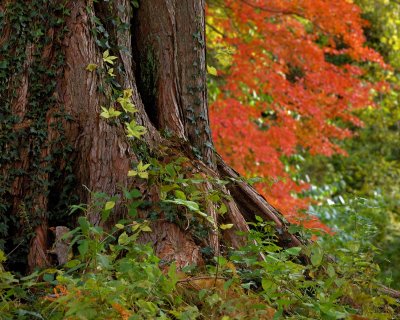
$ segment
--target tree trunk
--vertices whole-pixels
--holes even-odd
[[[72,203],[93,203],[93,191],[119,197],[123,188],[139,187],[146,198],[156,202],[160,200],[160,193],[157,187],[144,184],[140,179],[129,179],[127,173],[133,163],[139,162],[145,151],[162,162],[181,156],[191,159],[185,171],[187,175],[200,174],[211,179],[199,187],[205,195],[216,189],[232,197],[225,201],[229,211],[222,217],[218,214],[215,204],[205,199],[204,207],[217,224],[232,223],[234,227],[220,234],[217,227],[207,222],[209,237],[200,243],[179,224],[166,221],[162,211],[158,220],[152,223],[152,233],[143,237],[142,241],[151,241],[158,256],[167,261],[175,260],[178,266],[202,262],[201,246],[210,246],[214,254],[220,254],[221,242],[228,246],[238,247],[245,242],[235,231],[248,231],[247,221],[253,220],[256,215],[275,223],[283,247],[301,245],[300,240],[287,232],[286,224],[279,213],[268,203],[214,152],[210,131],[207,104],[204,20],[205,0],[141,0],[137,10],[130,0],[96,1],[32,0],[28,1],[11,0],[0,3],[0,87],[1,111],[0,144],[0,196],[0,232],[6,252],[10,254],[11,268],[23,269],[24,255],[31,269],[48,265],[49,227],[65,225],[73,226],[73,222],[65,213]],[[104,68],[102,53],[107,50],[118,59],[114,67],[117,75],[114,84],[133,89],[132,102],[139,111],[135,115],[137,123],[147,128],[147,133],[140,140],[130,141],[125,136],[123,124],[119,120],[109,121],[100,117],[101,106],[109,107],[111,92],[105,84],[105,74],[86,70],[90,63]],[[118,201],[113,213],[113,221],[127,214],[124,206]],[[88,210],[89,220],[95,224],[102,224],[100,214],[95,210]],[[231,179],[227,186],[215,186],[215,179]]]

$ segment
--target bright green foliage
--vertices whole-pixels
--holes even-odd
[[[362,8],[365,18],[369,20],[371,23],[369,30],[370,31],[367,35],[370,39],[371,45],[384,54],[390,62],[392,66],[400,67],[400,2],[396,0],[356,0],[355,2]]]
[[[190,266],[178,272],[174,264],[166,265],[156,257],[149,246],[140,245],[137,241],[142,232],[152,232],[147,221],[118,222],[109,234],[92,224],[83,216],[78,219],[78,227],[70,232],[74,257],[59,269],[48,269],[20,279],[0,268],[0,311],[4,319],[182,319],[348,319],[355,313],[371,319],[392,319],[398,306],[394,299],[376,292],[378,287],[375,279],[379,268],[372,261],[372,251],[366,251],[357,239],[348,242],[339,249],[332,237],[321,243],[317,242],[304,247],[294,247],[284,250],[278,244],[273,225],[258,219],[249,235],[249,245],[238,250],[230,252],[227,258],[219,257],[205,268]],[[308,256],[313,263],[305,266],[300,262]],[[306,232],[299,227],[295,227],[294,232]],[[1,263],[5,261],[4,254],[0,252]]]
[[[128,176],[130,177],[139,176],[139,177],[144,179],[148,179],[149,175],[147,170],[150,166],[150,164],[146,164],[144,165],[141,160],[138,165],[136,170],[131,170],[128,172]]]
[[[116,110],[112,107],[111,107],[108,109],[101,107],[102,111],[103,110],[100,115],[102,117],[106,119],[109,119],[114,117],[118,117],[122,112]]]
[[[399,246],[400,226],[400,146],[400,96],[398,90],[400,82],[400,55],[398,50],[400,25],[399,15],[400,5],[397,1],[375,0],[358,0],[357,2],[363,9],[365,18],[370,19],[371,25],[366,29],[369,45],[381,51],[386,61],[393,66],[392,70],[383,70],[371,66],[367,75],[370,81],[386,80],[387,91],[379,94],[376,98],[378,109],[369,108],[357,114],[364,123],[364,128],[352,128],[355,137],[342,144],[349,156],[335,156],[330,159],[307,157],[306,163],[301,163],[304,172],[315,185],[309,193],[321,204],[328,202],[332,205],[314,207],[310,209],[335,230],[339,230],[337,236],[345,243],[362,227],[365,246],[380,248],[380,254],[376,258],[382,270],[381,280],[389,282],[393,281],[392,285],[398,288],[400,283],[399,256],[396,251]]]

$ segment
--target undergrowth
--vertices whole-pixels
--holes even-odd
[[[178,271],[174,263],[167,265],[155,256],[151,247],[140,242],[140,234],[151,231],[149,220],[121,221],[108,233],[100,227],[91,225],[84,215],[78,221],[78,227],[64,235],[64,239],[70,239],[70,249],[73,255],[67,263],[57,268],[40,270],[26,277],[21,277],[6,271],[0,266],[0,319],[216,319],[395,319],[398,302],[392,298],[381,293],[376,279],[379,269],[373,262],[373,255],[354,240],[339,248],[334,245],[334,237],[325,234],[328,240],[311,242],[308,246],[285,249],[279,247],[273,225],[259,218],[248,235],[248,245],[238,250],[230,250],[226,257],[215,257],[213,262],[204,266],[188,266]],[[294,226],[293,232],[310,232]],[[1,264],[6,260],[4,253],[0,252]]]

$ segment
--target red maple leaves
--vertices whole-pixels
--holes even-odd
[[[234,52],[231,65],[224,75],[224,86],[216,102],[212,104],[210,114],[214,138],[217,149],[238,171],[245,175],[267,177],[268,181],[256,184],[270,202],[284,212],[290,220],[300,218],[299,211],[307,208],[309,200],[296,198],[295,194],[307,188],[307,183],[291,180],[294,169],[284,165],[281,159],[285,156],[290,156],[298,152],[299,148],[314,154],[330,155],[345,152],[334,142],[352,136],[345,124],[361,125],[359,119],[353,115],[353,111],[373,104],[371,92],[378,86],[363,80],[364,70],[360,66],[362,62],[367,61],[384,64],[379,54],[364,45],[363,27],[366,22],[360,18],[360,9],[349,1],[343,0],[332,1],[322,0],[225,0],[223,8],[209,7],[214,27],[225,35],[218,40],[224,45],[232,48]],[[316,220],[306,225],[316,224]]]

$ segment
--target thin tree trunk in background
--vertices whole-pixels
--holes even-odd
[[[46,35],[52,39],[47,46],[34,50],[34,44],[25,40],[26,58],[22,70],[14,72],[13,66],[7,65],[9,89],[1,95],[2,115],[15,116],[14,126],[1,126],[1,136],[11,134],[23,138],[30,137],[39,118],[45,119],[45,138],[38,146],[35,155],[47,170],[38,170],[29,143],[11,146],[9,141],[0,144],[2,154],[16,153],[15,158],[1,158],[1,174],[4,184],[1,191],[2,203],[7,203],[2,212],[2,221],[6,221],[5,215],[11,215],[17,223],[14,229],[21,233],[32,232],[28,256],[29,268],[48,265],[48,229],[53,223],[62,224],[63,220],[49,219],[45,212],[54,212],[61,188],[69,176],[64,173],[70,170],[74,177],[75,190],[80,202],[89,203],[93,200],[88,190],[119,196],[123,187],[134,187],[128,179],[127,174],[132,162],[137,162],[138,157],[126,138],[122,124],[107,122],[99,116],[101,106],[107,106],[107,98],[99,91],[104,79],[95,72],[87,72],[86,67],[90,64],[102,65],[102,52],[94,38],[95,19],[100,19],[108,35],[112,54],[118,56],[124,71],[117,76],[123,87],[133,89],[133,101],[138,111],[136,121],[147,128],[147,133],[140,142],[156,154],[163,145],[191,159],[191,172],[219,179],[232,178],[239,181],[240,177],[215,154],[210,132],[207,103],[204,20],[204,0],[142,0],[138,9],[133,10],[129,0],[118,0],[94,3],[82,0],[66,1],[65,33],[61,39],[57,35],[62,27],[46,26]],[[234,223],[234,228],[227,230],[221,235],[214,229],[205,241],[218,255],[221,241],[227,245],[237,247],[244,244],[244,239],[236,235],[236,231],[249,231],[245,220],[252,220],[257,215],[274,222],[284,247],[300,245],[300,240],[288,233],[279,213],[273,208],[251,187],[242,181],[228,185],[223,191],[232,195],[232,200],[226,200],[228,211],[224,218],[219,217],[212,202],[206,204],[207,211],[217,223]],[[169,261],[176,260],[178,267],[202,262],[200,247],[189,233],[175,224],[160,219],[152,224],[152,233],[144,235],[142,241],[151,242],[160,258]],[[36,78],[30,76],[31,50],[35,51],[35,59],[53,66],[56,52],[63,56],[63,64],[52,74],[55,85],[48,97],[48,107],[42,110],[34,103],[33,94]],[[5,16],[2,28],[0,59],[15,54],[14,49],[5,46],[19,30],[10,25],[12,4],[22,3],[10,1],[8,5],[0,5],[0,10]],[[58,15],[63,1],[55,1],[58,6],[41,0],[50,14]],[[56,160],[56,149],[61,146],[70,146],[67,160]],[[155,201],[159,200],[159,189],[147,186],[146,196]],[[89,220],[95,224],[100,224],[100,215],[94,211],[89,211]],[[114,17],[129,27],[119,30],[108,17]],[[116,219],[126,214],[124,207],[118,204],[114,211]],[[41,219],[31,230],[26,222],[38,215]],[[213,189],[212,183],[204,183],[202,189],[206,194]],[[12,250],[14,246],[10,235],[5,249]],[[39,187],[33,182],[32,173],[42,182]],[[165,138],[159,132],[173,135],[172,141]],[[33,109],[42,112],[36,117],[32,115]],[[144,189],[143,183],[135,186]],[[9,174],[18,170],[19,175]],[[59,113],[68,115],[60,118]],[[62,173],[55,175],[56,169]]]

